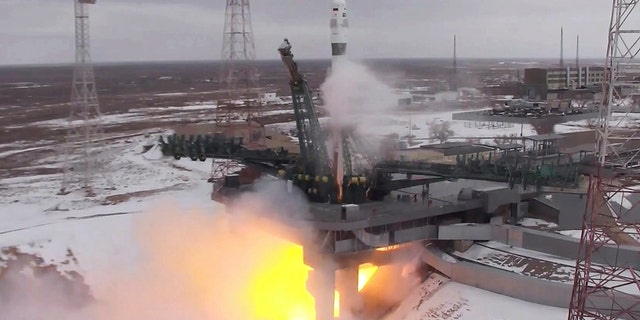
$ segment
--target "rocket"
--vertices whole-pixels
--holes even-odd
[[[330,23],[331,33],[332,59],[332,65],[335,65],[338,60],[346,58],[347,42],[348,18],[346,4],[346,0],[333,0],[332,11],[332,15]]]

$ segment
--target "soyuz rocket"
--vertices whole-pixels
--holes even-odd
[[[330,23],[331,33],[332,59],[332,65],[335,66],[336,62],[342,59],[346,58],[347,42],[348,18],[346,4],[346,0],[333,0],[332,11],[332,15]]]
[[[332,55],[332,64],[331,69],[335,70],[338,66],[339,62],[346,60],[347,44],[348,16],[347,18],[346,0],[332,0],[332,14],[330,22]],[[333,173],[336,179],[336,183],[338,187],[338,201],[342,201],[342,181],[344,174],[344,151],[342,147],[342,130],[336,127],[332,131],[333,141],[332,145],[333,153],[333,165],[334,163]]]

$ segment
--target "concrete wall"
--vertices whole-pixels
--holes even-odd
[[[519,299],[545,305],[564,308],[568,308],[571,296],[572,289],[572,285],[534,278],[490,267],[464,261],[450,262],[452,258],[448,259],[443,258],[444,253],[437,248],[429,246],[423,255],[423,261],[457,282],[489,291]]]
[[[535,218],[541,218],[547,221],[554,222],[558,222],[560,213],[558,209],[552,207],[541,201],[537,199],[532,199],[529,203],[530,212],[532,212]]]
[[[510,245],[526,249],[567,258],[572,259],[578,259],[579,239],[566,236],[559,234],[513,226],[505,225],[494,225],[493,232],[493,240]],[[608,245],[599,249],[597,253],[593,255],[593,262],[598,263],[615,264],[619,266],[629,266],[640,270],[640,247],[630,246],[618,246]]]
[[[559,192],[550,192],[531,201],[531,210],[534,214],[558,223],[561,230],[574,230],[581,229],[586,206],[587,195],[570,194]],[[550,198],[545,197],[549,194]]]
[[[573,284],[556,282],[541,279],[527,276],[504,270],[465,261],[457,261],[452,257],[448,256],[437,247],[428,246],[422,256],[422,260],[454,281],[460,283],[514,298],[544,305],[562,308],[568,308],[570,304]],[[612,304],[612,298],[603,294],[591,296],[586,307],[594,307],[605,309],[613,308],[617,310],[629,308],[636,314],[640,313],[640,308],[637,304],[637,296],[622,294],[618,293],[615,297],[616,305]],[[619,319],[633,319],[628,316],[622,315]]]
[[[394,243],[402,243],[416,241],[416,239],[437,239],[438,235],[438,226],[434,225],[428,225],[426,226],[396,231],[393,233]]]
[[[437,238],[440,240],[466,240],[487,241],[492,239],[493,235],[493,226],[486,224],[471,224],[467,225],[444,225],[438,227],[438,233]]]

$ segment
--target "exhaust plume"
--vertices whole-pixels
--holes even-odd
[[[25,294],[12,301],[13,307],[31,311],[32,318],[43,318],[57,320],[128,320],[151,319],[166,320],[183,319],[202,320],[217,319],[243,320],[264,319],[285,319],[314,320],[315,316],[313,297],[306,291],[306,282],[310,268],[303,263],[302,247],[285,239],[290,238],[292,234],[283,234],[288,230],[271,222],[265,223],[262,218],[285,218],[306,206],[306,201],[294,193],[283,193],[285,184],[264,182],[258,192],[243,196],[232,206],[222,212],[180,211],[166,202],[147,213],[134,217],[132,228],[137,237],[137,243],[131,243],[141,251],[138,261],[129,265],[114,265],[108,274],[92,275],[91,290],[97,301],[84,308],[47,303],[63,292],[46,281],[20,281],[26,293],[36,290],[49,299],[37,299]],[[298,232],[311,234],[303,229],[297,228]]]
[[[325,106],[330,114],[332,123],[335,125],[343,126],[357,123],[353,116],[364,115],[383,115],[392,111],[397,105],[398,96],[391,87],[386,84],[377,77],[370,69],[363,65],[346,59],[341,59],[334,64],[327,79],[321,86],[321,90]],[[360,125],[367,125],[366,120],[358,117],[357,122]]]

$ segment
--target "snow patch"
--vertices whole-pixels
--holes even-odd
[[[558,225],[555,223],[546,221],[541,219],[528,218],[524,218],[519,221],[519,224],[525,227],[537,227],[554,228],[558,228]]]
[[[567,309],[550,307],[519,300],[457,283],[438,275],[433,275],[418,288],[393,312],[383,320],[485,320],[508,319],[531,320],[543,319],[554,320],[566,319]]]

